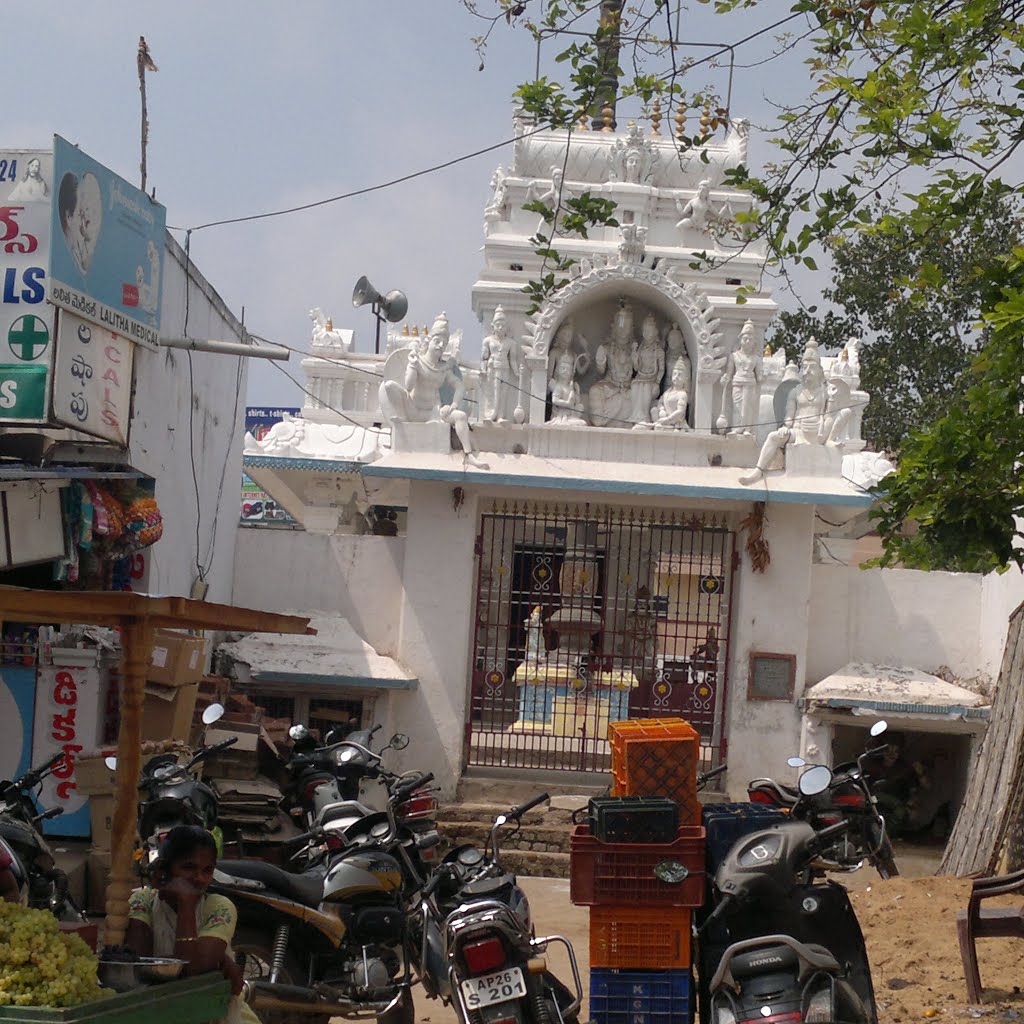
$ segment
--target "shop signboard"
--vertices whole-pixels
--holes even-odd
[[[165,208],[58,135],[54,137],[52,211],[50,230],[50,273],[48,295],[53,303],[102,328],[154,349],[159,345],[163,258],[165,254]]]
[[[0,150],[0,426],[47,423],[51,368],[53,356],[53,309],[46,301],[47,271],[49,260],[51,199],[53,188],[53,158],[51,152],[36,150]]]
[[[134,346],[128,339],[108,329],[101,328],[64,309],[57,313],[57,348],[54,371],[53,414],[56,422],[125,447],[128,441]]]

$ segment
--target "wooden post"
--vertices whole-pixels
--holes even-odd
[[[152,629],[146,618],[127,619],[122,635],[123,656],[121,698],[121,717],[118,741],[114,815],[112,825],[111,878],[106,897],[106,920],[105,941],[107,945],[117,945],[123,942],[127,926],[129,897],[138,882],[134,866],[134,845],[136,826],[137,785],[141,773],[142,711],[147,666],[152,644]]]

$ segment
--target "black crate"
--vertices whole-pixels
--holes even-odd
[[[678,807],[675,801],[665,797],[597,797],[590,800],[588,809],[591,834],[602,842],[655,844],[676,842],[679,818]]]
[[[707,876],[713,879],[718,867],[736,841],[749,834],[769,828],[788,819],[788,815],[780,809],[763,804],[739,803],[711,804],[705,805],[702,810],[702,818],[706,833]]]

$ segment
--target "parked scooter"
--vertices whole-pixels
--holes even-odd
[[[833,881],[821,883],[809,880],[809,867],[852,826],[846,819],[816,831],[808,822],[793,820],[741,838],[735,843],[716,873],[712,903],[699,928],[702,1019],[720,1024],[773,1021],[873,1024],[877,1020],[872,982],[863,937],[845,889]],[[819,765],[802,774],[799,791],[805,798],[826,792],[832,780],[830,769]]]
[[[453,1005],[463,1024],[510,1021],[519,1024],[574,1024],[583,994],[572,944],[560,934],[535,938],[527,896],[501,862],[498,835],[507,825],[517,830],[523,814],[549,799],[545,793],[496,817],[484,850],[462,845],[449,853],[422,891],[419,924],[419,972],[427,995]],[[575,994],[547,969],[543,953],[552,942],[562,944],[567,951],[575,989]]]
[[[140,866],[144,873],[156,859],[160,844],[173,827],[180,825],[198,825],[214,834],[221,849],[222,837],[218,824],[218,805],[215,793],[201,778],[198,768],[206,759],[237,743],[237,737],[230,737],[214,745],[200,747],[185,764],[179,764],[175,753],[157,755],[149,760],[143,768],[139,783],[138,832],[142,847]],[[222,718],[226,710],[219,704],[213,704],[204,710],[202,718],[204,725],[210,726]],[[117,770],[117,757],[107,757],[105,763],[110,770]]]
[[[69,915],[85,920],[83,913],[70,896],[67,876],[56,864],[52,852],[41,831],[41,823],[63,814],[63,808],[58,807],[39,813],[34,797],[44,779],[59,769],[67,756],[60,750],[44,764],[27,772],[16,781],[0,783],[0,839],[12,856],[12,870],[22,892],[23,901],[32,908],[49,910],[61,920]]]
[[[294,874],[260,861],[220,861],[211,890],[229,897],[237,908],[240,921],[232,944],[247,979],[247,997],[265,1024],[282,1024],[299,1016],[325,1021],[330,1017],[363,1018],[374,1016],[388,1024],[411,1024],[414,1018],[411,994],[412,975],[408,953],[406,902],[423,885],[411,853],[423,842],[437,843],[436,835],[420,838],[397,818],[396,808],[433,779],[432,774],[419,774],[393,782],[385,811],[366,814],[342,832],[318,826],[299,838],[323,854],[317,862]],[[296,856],[308,857],[308,848]]]
[[[884,880],[899,875],[885,821],[878,808],[869,777],[865,772],[865,762],[878,756],[886,748],[884,743],[868,749],[855,760],[830,769],[831,781],[822,792],[808,795],[767,778],[753,780],[747,788],[750,801],[788,810],[794,818],[808,822],[817,830],[847,820],[851,827],[829,848],[822,851],[814,866],[819,871],[855,871],[867,860]],[[879,721],[870,728],[870,738],[877,738],[887,730],[887,722]],[[802,758],[794,757],[786,762],[793,768],[810,767]]]

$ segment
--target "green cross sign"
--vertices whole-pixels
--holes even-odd
[[[49,331],[44,321],[36,315],[30,314],[18,318],[11,326],[8,332],[8,343],[15,357],[26,362],[35,361],[46,349],[49,342]]]

